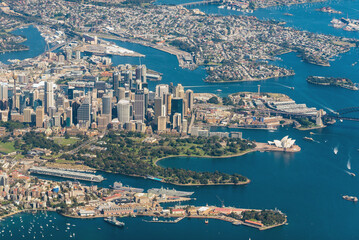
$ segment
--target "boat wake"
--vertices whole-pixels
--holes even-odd
[[[351,170],[351,157],[350,154],[348,160],[347,165],[347,169],[350,170]]]

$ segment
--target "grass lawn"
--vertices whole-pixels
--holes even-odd
[[[6,154],[13,152],[17,151],[16,150],[14,146],[14,142],[7,142],[5,143],[0,143],[0,152]]]
[[[76,143],[76,142],[80,140],[79,139],[75,137],[71,137],[67,139],[66,139],[63,137],[53,137],[54,142],[62,146],[69,146]]]

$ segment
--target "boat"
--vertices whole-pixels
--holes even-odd
[[[349,172],[348,173],[350,176],[355,177],[356,176],[355,173]]]
[[[117,217],[108,217],[103,220],[113,225],[120,227],[124,227],[125,225],[125,223],[123,222],[118,221],[116,218]]]
[[[310,137],[303,137],[304,140],[309,141],[314,141],[314,139]]]
[[[358,198],[354,196],[351,196],[345,195],[341,197],[343,198],[343,199],[348,201],[357,202],[358,200]]]
[[[152,193],[158,195],[165,195],[170,196],[183,197],[190,196],[195,192],[176,191],[178,190],[172,189],[166,189],[162,187],[160,188],[153,188],[148,190],[148,193]]]
[[[335,147],[333,151],[336,156],[338,152],[338,147]]]
[[[294,87],[290,87],[291,91],[292,90],[296,89]]]
[[[147,178],[148,179],[161,182],[164,180],[162,179],[151,176],[146,176]]]
[[[112,189],[117,190],[125,191],[130,192],[141,193],[145,190],[141,188],[136,188],[128,186],[122,186],[124,185],[120,182],[114,182],[113,187],[112,185]]]
[[[205,224],[208,224],[209,222],[207,218],[205,221]]]
[[[220,89],[215,90],[218,92],[222,92],[222,90]]]

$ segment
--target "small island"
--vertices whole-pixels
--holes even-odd
[[[342,12],[331,8],[332,7],[326,6],[328,7],[323,7],[319,9],[316,9],[316,11],[318,11],[326,13],[341,14],[342,14]]]
[[[348,89],[357,91],[358,89],[358,88],[350,79],[344,78],[327,77],[317,76],[310,76],[307,78],[307,82],[312,84],[328,86],[336,86]]]

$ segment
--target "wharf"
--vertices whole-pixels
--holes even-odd
[[[176,218],[175,220],[143,220],[144,222],[153,223],[177,223],[185,218],[186,217],[178,217],[180,218]]]

